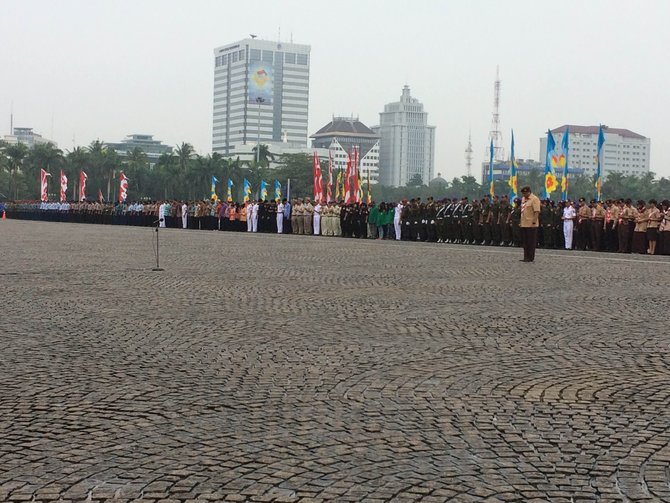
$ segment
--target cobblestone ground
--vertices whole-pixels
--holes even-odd
[[[149,229],[69,224],[4,221],[0,223],[0,276],[3,306],[0,315],[0,501],[395,501],[488,501],[559,502],[670,501],[670,336],[667,323],[670,261],[664,258],[539,251],[536,264],[520,264],[521,250],[427,244],[169,230],[160,233],[164,272],[151,272],[153,232]]]

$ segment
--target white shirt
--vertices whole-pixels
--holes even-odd
[[[576,217],[576,213],[575,209],[571,206],[568,206],[564,208],[563,212],[563,216],[566,222],[567,221],[571,221]]]
[[[253,204],[251,207],[251,214],[254,219],[257,215],[258,209],[258,204]]]
[[[321,206],[322,205],[318,204],[314,207],[314,211],[315,215],[320,215],[321,211]]]
[[[183,204],[182,207],[182,216],[188,215],[188,206],[187,204]]]
[[[277,206],[277,214],[282,216],[283,217],[284,208],[284,204],[283,203],[279,203]]]
[[[399,221],[400,221],[401,217],[401,212],[403,208],[403,204],[399,204],[395,207],[394,220]]]

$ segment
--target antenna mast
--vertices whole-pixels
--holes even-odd
[[[500,130],[500,117],[499,110],[501,81],[499,75],[499,65],[496,68],[496,79],[494,83],[494,102],[491,127],[491,130],[489,134],[489,143],[493,140],[494,150],[494,161],[504,161],[504,150],[502,146],[502,134]],[[486,147],[486,159],[489,159],[489,144]]]
[[[467,176],[470,177],[472,173],[472,156],[473,152],[471,140],[471,131],[469,134],[468,144],[466,149],[465,150],[465,155],[467,172]]]

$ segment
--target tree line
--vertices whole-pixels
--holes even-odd
[[[49,198],[57,201],[60,191],[59,177],[61,168],[68,179],[68,200],[78,199],[77,185],[80,171],[85,171],[88,175],[86,192],[89,199],[96,199],[100,190],[107,201],[117,199],[119,174],[122,170],[129,179],[128,200],[151,200],[170,199],[187,200],[206,199],[210,197],[211,177],[215,176],[219,181],[217,188],[218,197],[225,199],[229,177],[233,182],[233,199],[242,200],[243,178],[249,179],[256,197],[262,179],[268,183],[268,196],[272,197],[275,178],[281,182],[285,196],[287,180],[291,182],[291,196],[299,197],[312,196],[313,180],[312,156],[308,154],[285,154],[275,157],[266,144],[258,146],[257,161],[242,161],[238,158],[226,158],[217,153],[200,156],[189,143],[181,143],[171,152],[162,154],[153,166],[143,149],[135,148],[123,157],[97,139],[86,147],[76,147],[66,153],[49,143],[35,145],[32,149],[23,144],[10,144],[0,141],[0,200],[13,200],[40,199],[40,168],[52,174],[49,186]],[[373,185],[371,191],[374,201],[395,201],[420,197],[451,198],[464,196],[477,200],[489,191],[488,184],[481,184],[472,176],[455,177],[451,182],[433,182],[428,186],[419,178],[412,179],[405,187]],[[639,176],[626,176],[620,173],[609,173],[603,181],[602,192],[604,198],[670,199],[670,179],[663,177],[658,180],[652,172]],[[569,197],[592,199],[595,193],[594,178],[586,175],[572,175],[569,179]],[[545,177],[541,170],[519,173],[519,188],[528,184],[535,194],[542,195]],[[495,180],[495,194],[510,194],[506,180]],[[324,165],[324,191],[327,183],[328,169]],[[560,200],[560,189],[552,194],[552,199]],[[368,186],[363,178],[362,186],[365,193]],[[333,184],[337,176],[334,172]]]

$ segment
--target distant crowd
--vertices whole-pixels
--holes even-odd
[[[283,233],[374,239],[385,239],[492,246],[522,246],[520,228],[522,199],[483,196],[480,200],[456,199],[413,199],[409,201],[373,203],[313,202],[308,198],[276,201],[250,201],[243,203],[221,201],[148,201],[125,203],[20,201],[0,204],[0,212],[5,211],[7,218],[48,221],[124,225],[244,232]],[[555,203],[550,200],[542,200],[538,234],[538,245],[543,248],[575,249],[608,252],[670,255],[670,203],[666,200],[659,203],[655,201],[608,200],[600,202],[580,200]]]

